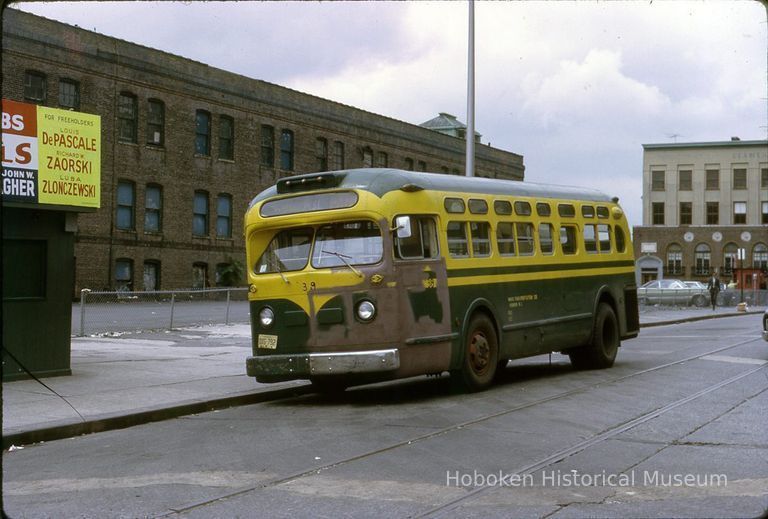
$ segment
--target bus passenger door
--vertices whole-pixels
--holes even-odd
[[[449,295],[445,262],[439,251],[435,218],[428,216],[409,215],[407,223],[410,227],[410,233],[397,229],[394,234],[394,249],[400,313],[400,340],[402,355],[407,358],[407,370],[416,373],[440,372],[449,369],[451,357],[451,332]],[[406,221],[399,217],[394,222],[405,226]]]

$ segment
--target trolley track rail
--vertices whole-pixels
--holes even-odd
[[[696,360],[755,342],[758,338],[753,337],[673,361],[616,377],[610,378],[514,406],[440,429],[399,441],[349,457],[306,469],[237,489],[197,502],[173,508],[165,512],[158,513],[155,517],[168,517],[187,512],[246,494],[278,486],[291,481],[315,475],[348,464],[416,443],[425,441],[506,415],[543,404],[589,391],[599,387],[613,384]],[[558,451],[546,457],[518,468],[516,472],[521,475],[537,471],[593,446],[699,398],[740,380],[768,366],[764,364],[752,368],[728,379],[711,385],[695,393],[645,413],[624,423],[617,425],[564,449]],[[419,513],[416,517],[438,517],[443,513],[452,510],[461,504],[485,494],[490,488],[483,487],[475,490],[461,497]]]

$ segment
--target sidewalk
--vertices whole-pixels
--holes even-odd
[[[305,380],[273,384],[260,384],[245,375],[245,359],[250,353],[250,325],[240,324],[190,328],[165,332],[130,333],[108,337],[72,337],[71,361],[72,375],[42,379],[44,383],[64,397],[73,407],[34,380],[26,380],[3,383],[3,448],[125,427],[223,408],[254,403],[307,392],[311,386]],[[640,311],[641,327],[740,315],[732,309],[685,308],[671,309],[650,306]],[[764,309],[750,308],[749,313],[762,313]]]

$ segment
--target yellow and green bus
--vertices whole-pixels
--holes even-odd
[[[621,341],[638,335],[639,325],[633,251],[627,221],[617,199],[593,190],[522,182],[453,176],[388,169],[352,169],[283,178],[253,199],[245,216],[245,227],[253,355],[246,359],[247,374],[264,383],[306,378],[321,390],[342,389],[350,385],[447,372],[462,387],[473,392],[490,386],[497,371],[512,359],[554,352],[566,353],[576,369],[592,369],[612,367]]]

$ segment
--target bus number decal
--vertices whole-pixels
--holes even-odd
[[[303,282],[302,285],[302,289],[304,292],[313,291],[317,289],[316,283],[314,282],[309,283]]]
[[[426,279],[422,280],[422,283],[425,289],[433,289],[437,288],[437,279],[435,278],[428,278],[430,279]]]

